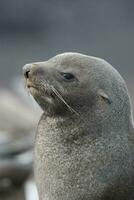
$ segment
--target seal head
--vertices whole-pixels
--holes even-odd
[[[124,81],[117,71],[108,63],[102,59],[94,57],[84,55],[77,53],[65,53],[56,56],[47,61],[43,62],[39,62],[25,65],[23,69],[25,77],[27,82],[27,86],[30,92],[38,103],[46,113],[50,114],[58,114],[58,113],[66,115],[67,114],[76,113],[80,115],[85,111],[89,110],[93,105],[97,105],[97,110],[105,109],[103,113],[107,112],[106,106],[109,110],[107,111],[112,113],[111,114],[115,115],[115,112],[118,112],[118,116],[123,113],[130,115],[131,110],[130,105],[130,101],[127,90],[126,85]]]

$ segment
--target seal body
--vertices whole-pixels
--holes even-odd
[[[93,132],[84,133],[84,127],[81,128],[80,124],[72,119],[72,123],[70,123],[70,118],[66,119],[64,122],[62,118],[52,119],[43,115],[39,124],[35,147],[35,171],[36,179],[40,196],[40,199],[70,199],[74,200],[91,199],[128,199],[133,197],[133,183],[132,172],[133,174],[132,165],[132,156],[129,144],[121,129],[119,136],[112,132],[108,137],[98,137],[96,139]],[[79,130],[80,135],[76,137],[75,133]],[[68,134],[72,134],[71,136],[67,137]],[[91,134],[91,139],[88,134],[87,133]],[[46,124],[44,132],[44,124]],[[62,134],[66,135],[66,139]]]
[[[132,113],[130,100],[125,82],[116,70],[104,60],[97,58],[75,53],[65,53],[57,56],[45,62],[31,64],[24,67],[24,73],[27,80],[27,84],[32,94],[44,111],[39,123],[35,143],[35,174],[40,200],[117,200],[130,200],[134,199],[134,149],[133,145],[134,139],[134,133]]]

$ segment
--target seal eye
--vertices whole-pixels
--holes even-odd
[[[73,74],[69,73],[61,73],[64,78],[64,79],[70,81],[68,80],[73,80],[75,78]]]

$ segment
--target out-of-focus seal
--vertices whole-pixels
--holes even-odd
[[[24,66],[24,73],[29,91],[44,111],[39,123],[35,143],[35,174],[40,200],[130,200],[134,199],[134,130],[131,104],[126,85],[123,79],[120,75],[109,63],[102,59],[76,53],[63,53],[52,58],[47,61],[28,64]]]

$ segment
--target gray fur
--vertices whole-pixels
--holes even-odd
[[[35,174],[40,200],[130,200],[134,199],[134,160],[133,156],[134,150],[134,133],[132,111],[130,100],[125,82],[118,72],[108,63],[102,59],[88,56],[77,53],[65,53],[56,56],[46,62],[34,63],[24,66],[24,73],[28,68],[30,72],[27,81],[28,84],[34,84],[35,89],[30,89],[31,93],[40,105],[45,111],[40,120],[35,141]],[[73,73],[77,79],[71,82],[64,81],[62,77],[59,75],[59,71]],[[53,93],[51,86],[54,86],[68,104],[77,113],[70,111],[66,105]]]

